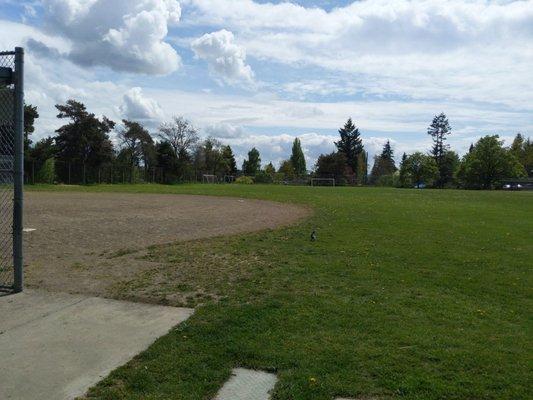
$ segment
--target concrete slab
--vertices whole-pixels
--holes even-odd
[[[277,381],[276,375],[260,371],[238,368],[233,370],[231,378],[225,383],[217,395],[214,400],[266,400],[270,399],[270,394],[274,387]]]
[[[119,301],[107,299],[29,290],[19,294],[0,297],[0,399],[21,400],[54,400],[71,399],[84,394],[87,390],[117,367],[125,363],[175,326],[188,318],[193,313],[191,309],[169,307]]]

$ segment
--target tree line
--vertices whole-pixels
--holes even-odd
[[[533,177],[533,144],[530,139],[518,133],[510,147],[506,147],[498,135],[486,135],[470,146],[469,151],[461,158],[446,142],[452,130],[446,115],[442,113],[435,116],[426,131],[432,140],[432,146],[426,154],[419,151],[409,154],[403,154],[398,168],[395,161],[393,150],[389,140],[385,143],[381,152],[375,156],[371,172],[367,175],[367,158],[359,130],[350,118],[339,131],[340,140],[336,142],[337,152],[319,156],[315,170],[317,176],[331,176],[340,184],[348,182],[384,186],[391,186],[411,188],[416,187],[484,189],[498,188],[504,180]]]
[[[50,136],[33,143],[31,139],[35,121],[39,116],[37,108],[31,105],[25,105],[25,166],[27,181],[47,183],[97,183],[140,182],[144,181],[168,183],[199,181],[205,176],[215,177],[217,181],[233,181],[241,175],[251,176],[255,182],[268,183],[290,179],[307,174],[305,159],[300,140],[294,140],[291,158],[282,163],[277,170],[271,162],[262,168],[260,152],[252,147],[239,170],[232,148],[211,137],[201,140],[198,130],[185,117],[177,116],[161,124],[153,134],[138,121],[123,119],[120,125],[106,117],[99,118],[89,112],[84,104],[75,100],[69,100],[64,104],[54,105],[58,111],[57,117],[66,123],[58,128],[55,136]],[[112,141],[110,135],[113,130],[116,134],[116,142]]]
[[[508,149],[496,135],[482,137],[461,159],[445,142],[452,131],[446,115],[436,115],[427,130],[434,143],[427,153],[417,152],[402,155],[398,169],[390,141],[385,143],[381,152],[374,157],[372,170],[368,173],[368,153],[365,149],[360,130],[350,118],[339,130],[339,138],[335,143],[336,151],[320,155],[312,171],[308,171],[300,138],[294,138],[290,157],[280,163],[277,169],[272,163],[262,165],[260,152],[255,148],[250,149],[239,170],[232,148],[211,137],[201,140],[198,130],[185,118],[177,116],[162,124],[152,133],[138,121],[123,119],[119,125],[105,116],[99,118],[89,112],[84,104],[75,100],[69,100],[64,104],[56,104],[58,118],[65,121],[53,137],[48,137],[33,143],[31,139],[35,119],[39,117],[37,107],[25,105],[25,167],[34,182],[90,183],[105,182],[111,183],[147,181],[165,183],[172,183],[202,180],[202,176],[212,176],[218,181],[238,180],[260,183],[285,182],[306,182],[308,176],[334,178],[337,185],[349,184],[409,187],[456,187],[489,189],[498,186],[503,179],[533,176],[533,146],[530,139],[518,134]],[[116,131],[116,140],[112,142],[110,134]]]

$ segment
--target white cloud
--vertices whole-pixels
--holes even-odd
[[[119,107],[119,111],[126,119],[141,120],[160,120],[163,116],[163,112],[160,105],[154,100],[144,96],[140,87],[133,87],[124,94],[122,103]]]
[[[227,139],[242,138],[245,134],[244,129],[240,126],[235,125],[228,123],[217,123],[215,124],[209,125],[204,128],[204,131],[208,137],[209,136],[216,138],[223,139]]]
[[[224,29],[219,31],[207,34],[195,40],[191,43],[191,47],[197,57],[207,61],[211,72],[216,77],[228,84],[243,84],[248,85],[252,84],[254,75],[250,66],[246,64],[246,52],[244,48],[234,43],[234,34]]]
[[[533,99],[533,46],[533,1],[439,0],[410,1],[406,0],[362,0],[327,12],[319,8],[307,8],[289,3],[258,3],[251,0],[190,0],[195,20],[186,23],[222,25],[233,32],[251,56],[267,62],[276,61],[299,69],[301,79],[305,82],[305,66],[319,67],[352,81],[343,94],[353,94],[354,86],[358,93],[375,96],[398,96],[416,99],[483,102],[496,105],[532,109]],[[342,93],[342,88],[334,87],[339,76],[331,76],[327,87],[335,93]]]
[[[151,74],[167,74],[179,68],[181,59],[172,46],[164,41],[168,32],[168,26],[177,24],[180,18],[181,10],[179,3],[174,0],[115,0],[111,3],[105,0],[43,0],[45,14],[46,28],[52,32],[63,35],[72,41],[72,50],[68,55],[70,59],[82,66],[101,65],[110,67],[115,70]]]

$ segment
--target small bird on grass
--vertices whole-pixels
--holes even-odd
[[[315,228],[312,232],[310,238],[311,236],[311,241],[316,241],[317,239],[316,229]]]

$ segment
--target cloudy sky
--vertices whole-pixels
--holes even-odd
[[[0,0],[0,48],[26,47],[26,100],[40,108],[35,138],[49,136],[59,125],[53,105],[73,98],[84,102],[92,112],[118,120],[124,118],[141,120],[154,131],[160,122],[182,114],[200,128],[203,136],[213,136],[232,145],[240,160],[253,145],[260,150],[264,162],[286,159],[294,136],[300,137],[309,163],[313,164],[318,154],[332,151],[337,129],[351,116],[362,131],[365,145],[372,155],[390,138],[397,153],[428,149],[427,127],[435,113],[446,112],[454,131],[449,143],[462,154],[479,136],[496,133],[507,140],[518,132],[531,134],[533,126],[533,1],[475,0],[372,0],[350,1],[302,0],[296,1],[225,0]]]

